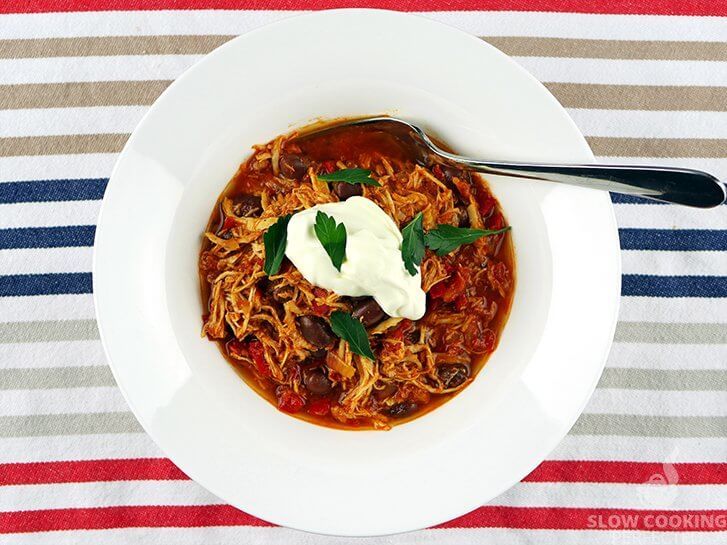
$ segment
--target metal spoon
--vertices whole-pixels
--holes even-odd
[[[353,120],[302,135],[303,138],[348,126],[373,125],[386,130],[401,140],[412,144],[421,150],[425,149],[433,154],[443,163],[483,173],[560,183],[638,196],[660,201],[701,208],[710,208],[722,204],[727,197],[727,188],[717,178],[705,172],[690,169],[655,166],[592,164],[549,164],[491,161],[480,160],[447,152],[435,144],[420,127],[401,119],[390,117],[373,117]]]

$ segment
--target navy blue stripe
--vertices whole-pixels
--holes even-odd
[[[687,251],[727,251],[727,230],[668,229],[646,229],[624,228],[619,230],[620,242],[622,250],[664,250]],[[727,254],[725,258],[727,264]]]
[[[612,203],[617,204],[653,204],[657,205],[668,204],[662,202],[635,196],[623,194],[615,193],[610,193]]]
[[[96,179],[63,179],[0,183],[0,204],[28,202],[74,201],[81,200],[98,200],[102,199],[108,182],[108,178],[98,178]]]
[[[40,228],[20,228],[0,229],[0,249],[37,248],[47,248],[93,246],[95,233],[95,225],[82,225],[80,226],[46,227]]]
[[[727,276],[665,276],[624,274],[622,278],[622,295],[629,296],[664,297],[670,298],[681,297],[694,297],[717,298],[727,297]]]
[[[60,273],[58,274],[33,274],[0,276],[0,297],[66,294],[77,294],[92,293],[92,273]]]

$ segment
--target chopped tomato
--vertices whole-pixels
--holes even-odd
[[[328,291],[324,289],[318,287],[314,287],[312,291],[315,296],[319,298],[326,298],[328,295]]]
[[[305,400],[291,389],[286,387],[280,387],[276,392],[277,401],[279,410],[292,414],[300,411],[305,405]]]
[[[468,300],[465,294],[460,294],[455,300],[455,307],[457,311],[462,312],[465,308],[467,306]]]
[[[505,226],[505,222],[503,217],[501,213],[497,213],[490,218],[489,218],[486,224],[488,229],[496,230],[501,229]]]
[[[459,295],[463,294],[466,287],[466,282],[459,269],[450,279],[446,286],[445,292],[442,298],[445,302],[451,302],[456,300]]]
[[[237,222],[235,218],[230,216],[227,216],[224,221],[222,226],[221,231],[227,231],[237,226]]]
[[[442,298],[446,291],[446,285],[444,281],[442,281],[432,286],[429,292],[430,296],[435,299]]]
[[[325,416],[329,414],[331,406],[331,401],[327,398],[322,398],[320,399],[314,400],[309,403],[307,411],[310,414],[316,416]]]
[[[485,219],[489,218],[495,209],[496,203],[495,199],[485,194],[479,193],[477,196],[477,200],[478,206],[481,216]]]
[[[324,171],[329,174],[335,172],[336,170],[336,165],[334,161],[328,160],[329,161],[325,161],[322,163],[323,169]]]
[[[403,339],[404,334],[410,329],[412,325],[412,321],[407,319],[403,319],[394,329],[392,329],[389,335],[391,338],[398,339]]]
[[[247,351],[244,344],[240,341],[236,339],[232,339],[226,343],[226,347],[228,354],[238,359],[245,355]]]
[[[470,329],[467,339],[471,351],[475,353],[489,353],[494,350],[496,342],[496,337],[494,332],[489,329],[482,329],[481,325],[478,323]]]
[[[443,181],[444,181],[445,177],[440,165],[438,164],[437,164],[431,169],[433,174],[438,180]]]
[[[257,340],[252,340],[247,345],[248,352],[253,361],[258,372],[263,376],[270,376],[271,374],[270,368],[265,360],[264,350],[261,342]]]
[[[325,304],[320,305],[314,302],[310,305],[315,315],[324,316],[329,314],[331,310],[331,307]]]

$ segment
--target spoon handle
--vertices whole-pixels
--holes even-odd
[[[665,202],[700,208],[711,208],[724,203],[727,196],[726,186],[715,177],[705,172],[689,169],[655,166],[611,165],[565,165],[493,162],[478,161],[452,154],[445,154],[449,160],[476,171],[492,174],[562,183],[583,187],[598,189],[638,196]]]

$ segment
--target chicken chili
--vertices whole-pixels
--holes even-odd
[[[248,384],[280,410],[318,424],[347,429],[386,429],[432,410],[468,385],[496,347],[511,305],[514,286],[514,255],[509,228],[500,206],[481,177],[434,161],[378,126],[349,126],[309,135],[292,133],[254,147],[254,155],[241,165],[221,196],[207,226],[199,260],[202,294],[208,308],[203,317],[203,334],[218,343],[224,355]]]

